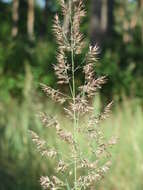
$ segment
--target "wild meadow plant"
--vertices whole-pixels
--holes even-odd
[[[65,84],[69,86],[70,95],[65,94],[44,84],[41,84],[43,91],[55,101],[63,105],[65,113],[69,118],[69,122],[66,130],[62,125],[62,121],[58,121],[56,117],[48,115],[45,113],[40,114],[40,117],[45,127],[54,131],[54,138],[58,141],[66,143],[67,151],[63,151],[49,144],[48,141],[41,139],[35,132],[30,131],[32,139],[41,155],[55,160],[55,174],[52,176],[42,176],[40,179],[41,186],[45,189],[55,190],[62,189],[74,190],[91,189],[95,189],[97,182],[103,179],[104,176],[111,166],[111,158],[110,149],[116,142],[116,138],[112,138],[108,141],[104,136],[103,130],[100,126],[100,122],[106,118],[109,115],[112,102],[107,105],[103,111],[104,112],[96,115],[94,105],[91,104],[91,101],[98,89],[100,89],[106,81],[106,77],[102,76],[98,78],[95,77],[94,66],[97,60],[98,50],[98,46],[90,46],[82,64],[78,63],[76,57],[80,55],[85,45],[84,38],[80,31],[81,18],[85,16],[85,9],[82,0],[70,0],[68,1],[60,0],[60,4],[62,9],[63,25],[60,21],[58,15],[55,16],[53,29],[58,46],[57,55],[57,64],[54,65],[55,73],[58,79],[57,83],[61,85]],[[77,71],[82,69],[84,78],[84,83],[79,86],[75,78]]]

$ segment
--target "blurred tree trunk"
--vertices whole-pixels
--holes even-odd
[[[34,0],[28,0],[28,6],[27,21],[27,30],[28,36],[30,40],[33,40],[34,36]]]
[[[139,13],[139,17],[141,21],[140,23],[141,29],[141,37],[143,43],[143,21],[142,23],[143,17],[143,0],[138,0],[138,7]]]
[[[97,43],[101,45],[108,33],[108,38],[112,35],[114,19],[113,13],[114,7],[114,0],[92,0],[91,5],[91,30],[90,34],[91,38],[91,42],[93,45]]]
[[[143,0],[138,0],[138,6],[139,8],[143,7]]]
[[[93,46],[96,42],[100,43],[102,37],[101,24],[100,26],[101,22],[101,7],[102,5],[101,0],[92,0],[91,3],[91,26],[90,30],[91,29],[90,33],[91,37],[91,42]]]
[[[44,34],[46,34],[47,30],[48,16],[49,13],[48,8],[49,4],[49,0],[45,0],[44,14]]]
[[[40,35],[42,37],[46,35],[47,31],[48,20],[50,19],[48,19],[49,15],[49,0],[45,0],[45,5],[43,11],[42,15],[43,13],[43,18],[41,22]]]
[[[18,24],[19,28],[19,35],[25,37],[26,36],[27,26],[27,11],[28,7],[27,4],[27,0],[19,0],[19,20]]]
[[[121,3],[120,7],[120,11],[121,15],[120,16],[122,19],[123,35],[123,42],[127,44],[131,39],[131,37],[129,33],[130,28],[130,24],[128,19],[127,16],[128,11],[127,8],[129,5],[129,4],[128,0],[124,0],[124,3]]]
[[[114,4],[115,4],[114,0],[108,0],[108,9],[107,16],[108,14],[107,25],[107,33],[110,34],[108,35],[112,37],[113,33],[114,23]]]
[[[91,5],[91,29],[90,33],[91,37],[91,44],[94,45],[97,43],[100,47],[102,50],[102,46],[106,43],[111,39],[113,34],[114,18],[113,11],[114,13],[114,0],[92,0]],[[101,97],[100,95],[101,101],[101,110],[104,106],[104,105],[112,99],[112,85],[108,86],[106,86],[101,92]]]
[[[18,24],[19,16],[18,12],[19,4],[19,0],[13,0],[12,5],[12,20],[13,24],[12,29],[12,37],[16,37],[18,33]]]
[[[46,19],[48,15],[48,8],[49,0],[45,0],[45,5],[44,12]]]

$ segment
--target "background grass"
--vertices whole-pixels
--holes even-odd
[[[0,190],[7,190],[9,189],[14,190],[36,190],[40,189],[38,180],[39,176],[52,173],[54,168],[54,163],[41,157],[36,151],[31,141],[28,131],[28,129],[32,129],[51,143],[55,144],[59,147],[63,146],[62,144],[58,144],[52,134],[47,132],[47,130],[43,128],[37,116],[36,115],[38,111],[46,111],[53,114],[58,114],[59,120],[63,122],[64,127],[67,127],[67,122],[61,108],[46,99],[44,100],[37,96],[35,91],[33,89],[32,77],[31,73],[27,69],[27,74],[25,82],[25,86],[23,92],[23,101],[18,104],[17,100],[11,99],[11,104],[0,104],[0,180]],[[115,102],[111,117],[102,123],[106,135],[110,136],[114,135],[119,137],[119,141],[112,151],[113,155],[113,164],[111,169],[105,178],[105,180],[98,185],[97,189],[102,190],[102,189],[111,190],[143,190],[143,164],[142,160],[143,156],[143,115],[142,108],[139,100],[132,100],[124,99],[123,103],[117,105]],[[97,111],[99,109],[100,103],[97,95],[95,102]]]

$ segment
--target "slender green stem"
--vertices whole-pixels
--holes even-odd
[[[76,104],[76,100],[74,99],[76,99],[75,84],[75,70],[74,55],[74,48],[73,33],[73,29],[72,14],[72,0],[70,0],[70,16],[71,32],[71,54],[72,70],[72,97],[74,106]],[[77,190],[77,151],[76,147],[77,137],[77,133],[76,135],[77,131],[77,126],[76,111],[74,110],[73,114],[73,118],[74,122],[73,120],[74,134],[74,144],[75,142],[74,147],[74,190]]]
[[[77,141],[76,137],[77,139],[76,134],[77,129],[76,128],[77,126],[76,113],[74,109],[73,115],[74,119],[73,117],[74,121],[74,136],[75,148],[74,152],[75,150],[74,154],[75,152],[74,158],[75,156],[74,161],[74,180],[75,190],[77,189],[77,155],[76,150],[77,152],[76,147],[76,141]],[[75,106],[76,101],[75,103],[75,80],[74,65],[74,53],[72,49],[71,53],[72,59],[72,76],[73,90],[73,103]]]

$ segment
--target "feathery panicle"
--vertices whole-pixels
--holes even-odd
[[[39,116],[42,122],[45,127],[51,127],[52,125],[52,127],[56,125],[57,125],[57,121],[56,121],[55,117],[49,115],[45,113],[41,113],[37,116]]]
[[[106,77],[104,76],[100,77],[96,79],[94,77],[95,73],[94,75],[94,65],[97,60],[98,50],[99,48],[95,45],[94,47],[91,46],[89,47],[89,51],[86,56],[86,65],[84,66],[83,71],[85,75],[85,83],[84,85],[79,87],[79,89],[85,93],[89,97],[90,97],[94,96],[98,89],[99,89],[103,86],[102,85],[106,83]]]
[[[58,84],[67,84],[69,83],[69,79],[68,72],[70,69],[70,67],[68,63],[67,64],[67,59],[65,53],[62,49],[60,49],[57,56],[57,63],[58,61],[57,65],[54,65],[55,74],[57,75],[58,79]]]
[[[91,139],[92,138],[96,139],[96,141],[99,145],[100,147],[100,144],[103,144],[103,136],[104,136],[103,132],[99,126],[100,122],[108,117],[111,111],[111,107],[113,103],[114,102],[112,102],[108,104],[105,108],[103,112],[97,116],[93,113],[89,118],[87,126],[85,129],[85,133],[86,131],[88,135]],[[112,138],[111,143],[111,144],[115,144],[112,142],[116,142],[117,140],[116,138]],[[107,146],[110,146],[110,144],[109,142]]]
[[[87,64],[93,63],[91,64],[95,65],[94,64],[97,60],[97,56],[99,53],[99,48],[96,44],[95,46],[89,46],[89,50],[86,58],[87,58]]]
[[[85,76],[85,83],[78,87],[75,81],[75,70],[79,67],[75,62],[75,57],[82,52],[84,44],[83,36],[80,32],[80,25],[82,17],[85,15],[85,12],[82,0],[60,0],[60,3],[62,10],[63,17],[66,27],[61,25],[58,15],[55,16],[53,30],[58,44],[57,57],[57,65],[54,66],[55,73],[58,79],[57,84],[68,84],[71,94],[69,98],[58,90],[56,90],[46,85],[41,84],[42,89],[48,97],[57,102],[66,106],[64,109],[66,113],[71,120],[72,126],[72,130],[65,130],[57,120],[55,117],[52,117],[44,113],[40,114],[40,117],[43,124],[49,131],[49,128],[55,132],[55,138],[61,141],[67,145],[70,151],[62,154],[58,149],[52,148],[46,141],[41,139],[36,133],[31,131],[31,137],[41,155],[51,158],[55,158],[56,165],[55,172],[59,177],[54,176],[46,177],[42,176],[40,179],[41,186],[46,190],[58,190],[66,189],[68,181],[66,174],[70,174],[72,179],[74,179],[73,184],[71,180],[71,190],[85,189],[83,190],[91,189],[95,189],[96,185],[96,182],[102,180],[111,166],[110,155],[110,148],[117,142],[117,138],[112,137],[111,139],[107,140],[105,139],[103,130],[100,125],[101,121],[108,117],[112,106],[112,102],[107,105],[101,114],[95,115],[94,107],[88,101],[93,98],[95,94],[102,86],[106,81],[106,77],[102,76],[98,78],[95,78],[94,65],[97,60],[98,50],[99,50],[97,46],[89,46],[88,52],[85,56],[86,63],[83,69],[83,72]],[[85,113],[88,119],[84,119]],[[82,125],[80,122],[81,118],[83,120]],[[83,141],[84,145],[84,150],[83,147]]]
[[[111,108],[113,104],[113,101],[111,101],[105,108],[103,112],[103,113],[100,114],[96,122],[97,123],[98,123],[103,120],[107,118],[107,116],[108,118],[111,111]]]
[[[106,83],[106,78],[107,77],[103,76],[96,79],[93,79],[88,82],[86,82],[88,83],[84,85],[79,87],[80,91],[81,90],[86,94],[87,94],[88,97],[90,97],[94,96],[98,89],[101,89],[102,85]]]
[[[71,132],[67,132],[60,128],[57,130],[57,133],[62,140],[67,142],[68,143],[72,145],[74,144],[73,136],[72,136]]]
[[[59,0],[59,1],[62,11],[63,16],[66,16],[68,12],[68,7],[66,3],[65,4],[65,0]]]
[[[64,95],[60,92],[58,91],[60,90],[56,90],[46,85],[42,84],[41,83],[42,90],[47,94],[45,95],[52,97],[50,98],[56,102],[57,102],[61,104],[65,103],[66,99],[66,96]]]
[[[52,185],[53,187],[53,185],[50,180],[48,176],[44,177],[43,175],[40,179],[40,183],[43,189],[46,190],[50,188]]]
[[[61,25],[59,19],[58,15],[56,15],[54,21],[53,30],[58,46],[59,44],[59,49],[68,50],[70,50],[70,46],[67,39],[66,35],[65,35]]]
[[[91,113],[93,111],[93,107],[89,105],[88,101],[85,97],[80,94],[75,98],[75,102],[73,103],[74,102],[69,102],[69,106],[68,108],[64,108],[65,111],[68,117],[73,120],[74,118],[73,116],[74,114],[75,111],[78,115],[78,116],[82,116],[86,114],[87,113]]]
[[[90,46],[89,49],[89,50],[86,56],[86,64],[83,69],[85,75],[85,79],[88,83],[89,82],[94,79],[94,67],[95,63],[97,60],[97,56],[99,52],[98,51],[99,49],[97,45],[93,46],[95,47]]]
[[[69,109],[68,108],[64,108],[65,113],[67,117],[73,120],[73,112]]]
[[[62,173],[66,171],[68,167],[66,163],[62,160],[59,160],[58,165],[56,169],[57,174],[58,173],[61,172]]]
[[[96,161],[91,163],[90,161],[86,159],[82,159],[79,164],[78,167],[79,168],[81,169],[82,168],[93,170],[94,170],[98,167],[97,163],[98,165],[98,160],[96,160]]]
[[[42,122],[45,126],[46,127],[51,127],[55,129],[57,134],[60,138],[62,140],[67,142],[68,143],[73,145],[74,143],[73,137],[71,132],[68,132],[64,130],[61,128],[59,123],[55,118],[44,113],[41,113],[40,116]],[[35,134],[37,133],[31,132],[33,135],[32,134],[33,138],[33,142],[40,142],[38,135]],[[41,141],[43,142],[41,144],[45,145],[45,141]]]
[[[85,16],[85,10],[83,4],[81,0],[78,1],[77,2],[76,0],[74,9],[73,24],[73,39],[75,51],[76,54],[80,54],[85,44],[83,39],[84,39],[83,35],[80,32],[80,26],[81,18]]]
[[[89,171],[89,172],[87,176],[80,176],[78,180],[78,187],[79,187],[86,190],[88,188],[94,189],[92,188],[94,187],[96,182],[102,179],[107,172],[111,166],[111,162],[109,160],[108,162],[96,171],[96,173],[92,171]]]
[[[45,148],[46,141],[40,139],[40,138],[35,132],[31,131],[30,131],[33,143],[34,142],[35,143],[38,150],[42,150],[43,148],[44,146]]]
[[[58,83],[61,84],[65,83],[65,84],[69,83],[68,71],[70,68],[68,62],[67,64],[67,59],[65,54],[65,50],[70,50],[70,46],[66,36],[66,32],[65,32],[63,27],[60,24],[59,18],[57,14],[55,17],[55,20],[53,28],[54,33],[57,40],[57,44],[59,45],[59,49],[57,55],[57,65],[54,65],[55,72],[58,78]],[[62,7],[65,8],[65,6],[66,6],[64,1],[61,1]]]
[[[93,107],[89,105],[87,98],[86,100],[85,97],[80,94],[75,98],[75,103],[70,103],[70,109],[73,113],[75,111],[76,112],[80,115],[84,115],[85,113],[89,113],[93,111]]]
[[[60,179],[55,176],[53,176],[51,180],[50,180],[48,176],[44,177],[43,175],[40,179],[40,183],[44,190],[57,190],[62,189],[65,185]]]
[[[30,130],[32,140],[36,146],[37,150],[41,153],[42,156],[46,156],[51,158],[55,158],[55,157],[57,154],[56,150],[52,148],[52,149],[47,147],[47,142],[46,141],[41,139],[35,132],[31,131]]]

